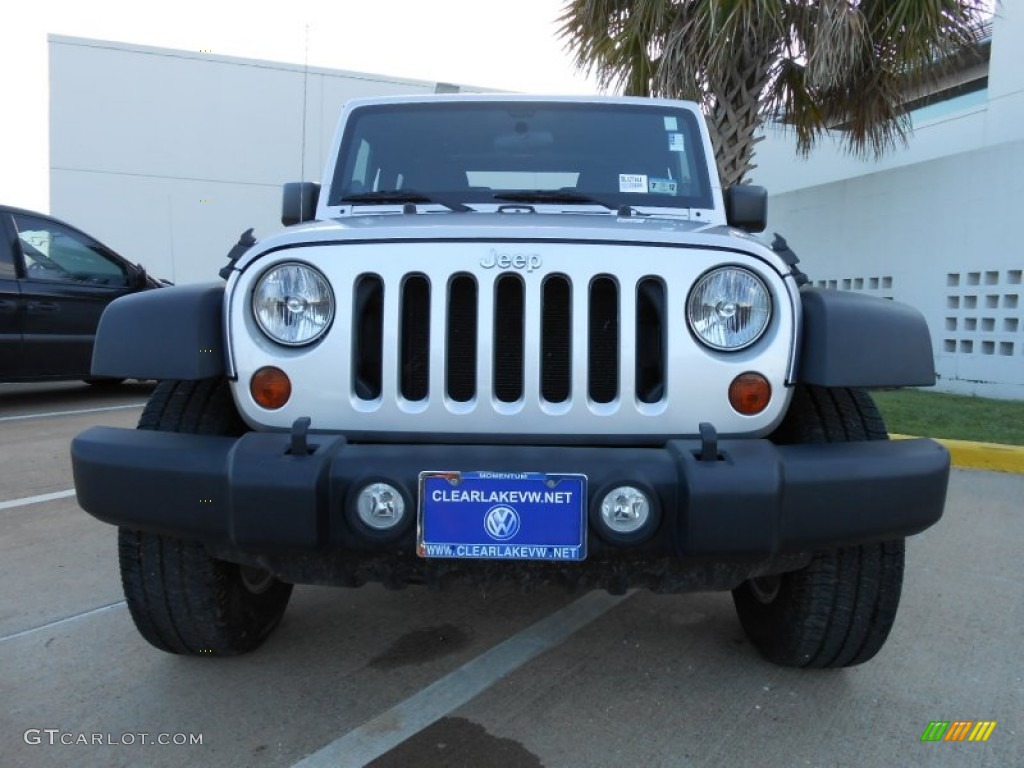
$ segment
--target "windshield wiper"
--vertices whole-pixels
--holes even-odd
[[[404,190],[382,190],[345,195],[340,199],[340,203],[369,204],[440,204],[453,211],[462,212],[472,211],[473,209],[461,203],[442,200],[435,196],[429,195],[410,189]]]
[[[512,192],[495,194],[493,199],[529,203],[562,203],[595,204],[611,210],[617,210],[617,207],[604,202],[591,196],[568,190],[530,190],[528,191]]]

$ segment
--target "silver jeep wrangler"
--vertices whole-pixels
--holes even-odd
[[[899,303],[810,287],[781,237],[769,245],[750,234],[765,229],[766,192],[750,185],[721,190],[706,126],[696,104],[663,100],[486,95],[362,99],[344,107],[322,182],[285,185],[282,230],[257,242],[245,233],[217,282],[124,297],[106,309],[96,338],[93,375],[160,379],[136,430],[94,427],[74,438],[72,456],[79,503],[89,514],[118,526],[120,563],[127,602],[140,633],[155,647],[174,653],[238,654],[257,647],[282,617],[294,583],[440,587],[454,581],[558,582],[575,589],[731,590],[744,631],[766,659],[788,666],[835,667],[861,663],[877,654],[893,623],[901,590],[905,537],[929,527],[942,515],[949,469],[948,453],[931,440],[890,441],[866,388],[934,384],[930,338],[921,314]]]

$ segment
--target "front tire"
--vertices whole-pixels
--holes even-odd
[[[900,598],[904,568],[905,542],[903,538],[815,553],[807,566],[797,571],[745,581],[733,591],[734,602],[743,630],[760,653],[771,662],[788,667],[830,668],[852,666],[875,657],[890,633]],[[870,396],[862,390],[803,386],[798,386],[785,420],[773,436],[774,441],[782,444],[839,442],[888,439],[884,423]]]
[[[119,559],[124,594],[135,625],[142,636],[155,648],[177,654],[224,656],[243,654],[258,647],[280,622],[293,588],[265,571],[212,558],[200,542],[123,528],[119,529]],[[238,436],[247,430],[236,410],[226,382],[218,379],[191,382],[163,381],[155,389],[141,417],[137,428],[186,433]]]

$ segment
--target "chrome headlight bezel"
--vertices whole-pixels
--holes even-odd
[[[289,261],[275,264],[267,269],[257,280],[253,288],[250,306],[253,318],[260,331],[272,342],[288,347],[302,347],[317,343],[331,328],[336,311],[336,301],[330,283],[320,270],[304,262]],[[313,319],[295,316],[313,312]],[[303,322],[310,326],[309,330],[303,332],[301,326]],[[281,331],[290,327],[295,329],[290,335]]]
[[[686,302],[687,323],[695,338],[710,349],[723,352],[733,352],[748,348],[757,342],[769,328],[773,315],[773,298],[764,279],[751,269],[737,265],[725,265],[709,270],[695,281],[688,294]],[[746,320],[733,321],[737,314],[746,315]]]

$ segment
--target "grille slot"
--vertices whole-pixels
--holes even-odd
[[[449,290],[446,373],[447,379],[447,395],[456,402],[466,402],[472,400],[476,394],[477,342],[477,320],[478,316],[477,297],[477,285],[473,277],[468,275],[457,275],[450,281]]]
[[[649,404],[659,402],[665,396],[666,371],[665,334],[666,322],[666,301],[664,284],[659,280],[647,277],[637,285],[636,330],[636,356],[635,383],[637,400]]]
[[[429,390],[429,351],[430,339],[429,316],[430,286],[426,277],[422,275],[410,275],[405,280],[402,287],[400,353],[400,390],[403,397],[411,401],[420,401],[426,398]]]
[[[353,301],[353,358],[352,362],[353,390],[360,399],[373,400],[381,396],[382,386],[382,358],[384,285],[382,279],[376,275],[362,275],[355,281]]]
[[[565,275],[553,275],[544,280],[542,292],[541,383],[541,395],[547,402],[560,403],[568,400],[571,389],[571,324],[572,320],[570,283]]]
[[[619,382],[618,370],[619,358],[619,325],[618,286],[612,277],[600,276],[592,281],[590,287],[589,328],[588,349],[589,353],[588,390],[590,398],[597,403],[610,403],[617,397]]]
[[[517,402],[523,394],[524,334],[524,287],[521,279],[514,275],[504,275],[497,280],[495,290],[494,335],[493,339],[494,355],[494,395],[501,402]]]

